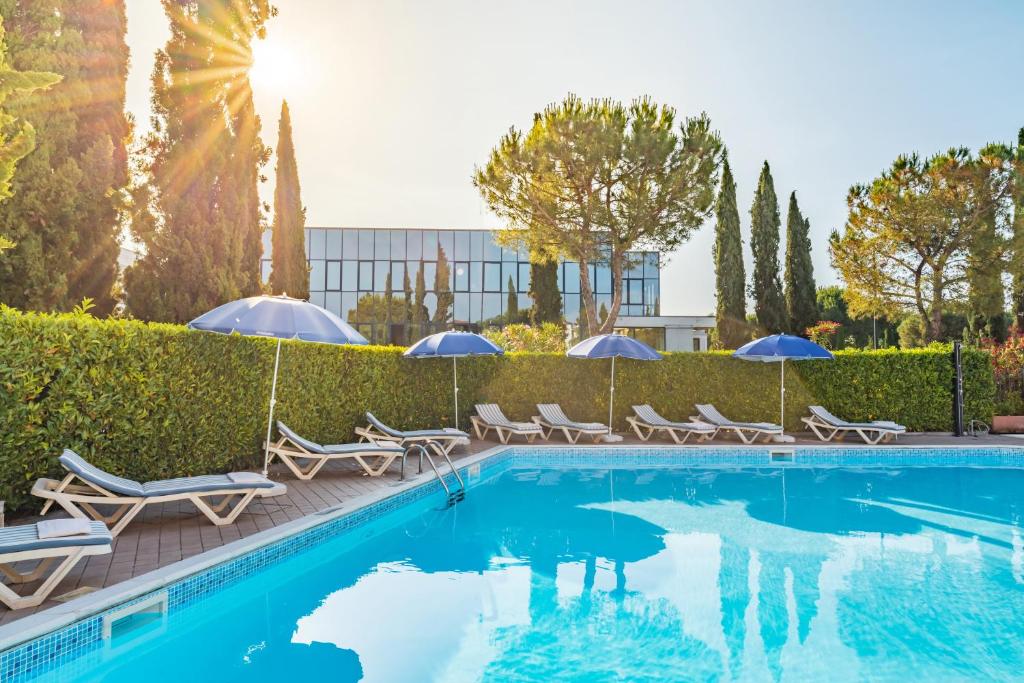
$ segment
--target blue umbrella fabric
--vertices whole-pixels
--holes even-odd
[[[587,338],[575,345],[567,351],[567,356],[577,358],[612,358],[609,402],[608,439],[611,440],[615,382],[615,359],[618,357],[646,361],[662,360],[662,356],[654,349],[648,345],[634,338],[619,334],[604,334]]]
[[[780,425],[784,425],[784,407],[785,399],[784,360],[830,360],[834,358],[831,352],[814,342],[804,338],[791,335],[775,334],[751,341],[735,351],[732,355],[743,360],[765,362],[780,362]]]
[[[368,341],[337,315],[306,301],[281,295],[249,297],[224,304],[188,322],[188,328],[225,334],[237,333],[246,336],[258,336],[278,339],[276,350],[265,447],[263,474],[267,475],[269,456],[269,447],[276,397],[276,390],[282,339],[293,339],[324,343],[366,345]]]
[[[446,331],[431,335],[420,340],[406,350],[403,355],[413,358],[423,358],[436,357],[453,359],[454,415],[454,427],[458,429],[458,403],[457,358],[462,357],[484,355],[504,355],[504,350],[483,336],[472,332]]]

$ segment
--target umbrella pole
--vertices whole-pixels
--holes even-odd
[[[612,426],[615,383],[615,356],[613,355],[611,359],[611,381],[610,388],[609,411],[608,430],[608,434],[612,435]]]
[[[785,363],[784,358],[780,363],[780,426],[784,427],[784,415],[785,393],[784,371]]]
[[[455,410],[454,419],[454,427],[458,430],[458,397],[457,368],[457,357],[453,356],[453,374],[454,396],[454,406]]]
[[[277,342],[271,395],[269,407],[269,412],[265,445],[265,453],[263,469],[263,476],[267,476],[269,464],[269,449],[273,420],[274,411],[276,403],[276,387],[278,375],[279,363],[281,348],[281,339],[279,338]]]

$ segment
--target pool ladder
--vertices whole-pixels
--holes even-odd
[[[449,508],[465,499],[465,483],[449,456],[442,446],[435,441],[430,440],[423,444],[417,443],[407,447],[406,451],[402,458],[401,467],[401,478],[404,479],[405,461],[410,454],[419,451],[419,473],[423,472],[423,462],[424,456],[446,493],[446,508]],[[452,489],[449,485],[435,463],[428,446],[437,454],[442,456],[457,480],[458,488]]]

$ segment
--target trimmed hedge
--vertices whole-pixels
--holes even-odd
[[[68,446],[107,470],[143,480],[255,467],[260,461],[275,340],[192,332],[181,326],[97,319],[84,315],[43,315],[0,308],[0,496],[12,511],[30,504],[29,490],[36,477],[61,473],[56,457]],[[406,360],[398,347],[342,347],[287,341],[282,350],[277,415],[301,433],[326,443],[348,440],[368,409],[400,428],[421,428],[451,424],[451,361],[442,359]],[[835,362],[787,363],[787,428],[798,429],[808,403],[821,403],[848,419],[895,419],[915,430],[950,430],[952,372],[948,350],[911,351],[837,352]],[[696,402],[712,402],[736,420],[778,420],[778,366],[734,360],[725,353],[678,353],[656,362],[617,361],[616,428],[624,429],[630,403],[648,402],[673,419],[688,416]],[[529,419],[537,402],[558,401],[576,420],[607,420],[609,362],[570,359],[558,354],[520,354],[459,360],[460,424],[466,426],[475,401],[498,402],[512,418]],[[987,354],[970,350],[965,353],[966,417],[990,421],[995,386]]]

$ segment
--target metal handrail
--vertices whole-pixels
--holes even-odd
[[[461,489],[465,491],[465,484],[457,469],[454,465],[447,451],[435,440],[428,440],[426,443],[432,447],[438,454],[442,455],[449,466],[451,471],[455,476]],[[428,460],[430,460],[429,455],[428,456]]]
[[[401,479],[404,480],[405,460],[411,452],[418,452],[420,460],[420,470],[421,474],[424,455],[432,470],[444,489],[450,502],[453,494],[450,488],[427,449],[428,445],[444,458],[459,483],[459,491],[455,491],[457,496],[460,491],[464,497],[465,487],[464,481],[447,453],[436,441],[429,440],[423,443],[415,443],[408,446],[402,456],[401,469]]]

